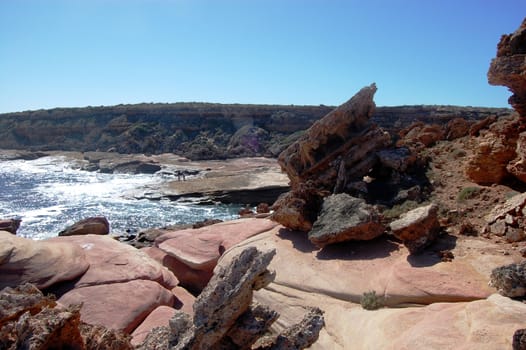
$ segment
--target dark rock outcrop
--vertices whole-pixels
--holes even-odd
[[[499,267],[493,270],[490,277],[491,279],[491,285],[497,289],[500,294],[509,297],[522,297],[526,295],[526,261],[516,264],[512,264]]]
[[[311,230],[308,235],[309,240],[318,246],[322,247],[328,244],[351,240],[368,240],[376,238],[384,232],[385,228],[380,222],[380,215],[375,207],[367,204],[363,199],[354,198],[344,193],[329,196],[325,198],[319,215]]]
[[[3,219],[5,220],[0,220],[0,231],[5,231],[9,232],[15,235],[21,223],[21,219]]]
[[[108,234],[110,229],[110,225],[108,221],[105,217],[90,217],[79,221],[59,232],[58,236],[88,235],[86,234],[104,235]]]
[[[513,336],[512,349],[515,350],[526,350],[526,329],[520,329],[515,332]]]

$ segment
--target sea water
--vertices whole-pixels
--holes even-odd
[[[22,220],[18,235],[38,239],[56,236],[61,230],[81,219],[93,216],[105,216],[110,223],[110,234],[121,235],[147,228],[193,223],[208,218],[227,220],[236,218],[241,205],[231,205],[215,204],[204,205],[165,200],[135,199],[133,194],[137,189],[156,186],[169,179],[157,174],[107,174],[80,170],[63,157],[48,156],[34,160],[12,160],[0,162],[0,218],[18,218]]]

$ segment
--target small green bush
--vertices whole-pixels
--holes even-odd
[[[381,296],[377,296],[375,291],[371,291],[367,292],[364,292],[360,301],[361,306],[365,309],[368,310],[376,310],[384,306],[383,298]]]
[[[457,201],[461,202],[477,197],[480,193],[482,188],[478,187],[466,187],[461,190],[457,196]]]
[[[390,219],[390,220],[398,218],[404,213],[416,208],[421,205],[422,205],[415,201],[411,200],[408,200],[400,204],[398,204],[389,209],[384,210],[382,214],[386,219]]]

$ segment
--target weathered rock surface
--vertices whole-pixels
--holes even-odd
[[[526,18],[514,33],[502,36],[498,44],[496,57],[492,61],[488,73],[488,80],[491,85],[503,85],[508,87],[514,94],[509,98],[509,102],[513,107],[520,114],[522,118],[526,117],[526,79],[525,75],[526,69]]]
[[[82,249],[76,245],[65,242],[58,243],[50,243],[43,241],[35,241],[17,236],[5,231],[0,231],[0,282],[0,289],[9,286],[14,287],[23,283],[33,283],[39,288],[47,288],[59,282],[72,280],[84,274],[89,269],[89,264]]]
[[[278,161],[283,171],[286,172],[291,182],[291,191],[286,195],[278,199],[273,207],[275,211],[272,218],[289,228],[306,231],[310,230],[316,218],[322,202],[322,198],[333,192],[337,193],[346,191],[348,185],[356,181],[360,181],[367,175],[377,162],[376,152],[390,144],[391,140],[389,134],[368,123],[375,109],[373,98],[377,88],[374,84],[361,90],[347,102],[343,104],[312,125],[300,138],[280,154]]]
[[[119,242],[108,236],[90,235],[59,237],[49,239],[42,241],[51,244],[55,244],[65,242],[75,246],[81,248],[81,255],[85,255],[86,259],[89,263],[89,269],[78,279],[71,283],[71,287],[78,288],[97,285],[106,284],[127,282],[135,280],[146,280],[158,282],[167,288],[171,289],[177,286],[177,280],[173,274],[156,261],[152,259],[145,253],[135,248]]]
[[[526,305],[494,294],[496,289],[488,286],[491,270],[505,261],[513,261],[512,257],[499,253],[499,245],[477,238],[458,239],[455,245],[450,248],[456,257],[452,262],[443,263],[435,250],[441,250],[447,239],[441,235],[433,247],[418,255],[408,255],[407,251],[384,237],[367,242],[359,241],[347,242],[329,246],[320,251],[315,250],[306,237],[277,226],[271,231],[252,237],[227,251],[219,261],[219,266],[226,266],[232,258],[248,247],[255,247],[259,249],[276,249],[276,255],[268,267],[277,272],[274,281],[253,295],[258,303],[277,305],[282,316],[271,327],[273,335],[279,333],[291,325],[299,323],[305,312],[305,307],[318,307],[324,311],[326,328],[321,330],[319,339],[312,345],[311,349],[400,349],[437,348],[497,349],[510,347],[514,331],[522,326]],[[372,311],[364,310],[358,305],[363,293],[374,289],[388,307],[399,306]]]
[[[509,297],[521,297],[526,296],[526,261],[523,262],[499,267],[494,269],[491,274],[491,285],[497,289],[500,294]]]
[[[395,237],[401,240],[411,253],[415,253],[419,252],[425,247],[432,243],[436,238],[440,231],[440,225],[438,219],[438,206],[434,204],[431,204],[426,206],[420,207],[403,214],[401,218],[390,223],[390,227]]]
[[[326,295],[303,293],[286,288],[272,288],[271,284],[269,288],[255,293],[255,298],[261,302],[272,302],[279,307],[283,314],[294,315],[299,313],[298,300],[303,304],[318,305],[324,310],[325,328],[321,330],[318,340],[309,348],[314,350],[323,349],[385,349],[389,350],[408,349],[468,349],[475,350],[482,349],[495,350],[511,348],[513,334],[517,328],[523,327],[526,304],[494,294],[485,299],[468,302],[440,303],[425,306],[398,308],[386,308],[374,311],[364,310],[358,305]],[[291,324],[284,319],[279,326],[286,327]]]
[[[174,349],[242,349],[251,348],[260,336],[264,334],[277,317],[277,313],[262,305],[252,305],[253,290],[259,290],[272,281],[275,275],[266,269],[275,253],[273,250],[259,251],[255,248],[249,247],[236,256],[231,257],[229,262],[215,270],[214,276],[195,302],[193,318],[186,313],[178,312],[169,322],[169,327],[160,327],[151,332],[138,349],[165,348],[170,347]],[[260,349],[287,349],[283,344],[294,344],[296,349],[307,347],[315,341],[320,330],[323,325],[323,318],[320,311],[314,311],[306,317],[305,333],[301,333],[300,328],[292,329],[288,333],[284,333],[280,339],[276,338],[272,341],[266,340],[266,347],[252,347]]]
[[[79,349],[94,350],[98,349],[119,350],[132,349],[128,336],[124,334],[97,326],[93,326],[82,323],[80,319],[79,306],[74,306],[57,308],[54,298],[45,296],[34,286],[30,284],[25,284],[13,289],[7,288],[0,291],[0,349],[33,349],[37,350],[56,349]]]
[[[487,233],[499,236],[504,236],[508,242],[516,242],[526,239],[526,235],[524,232],[526,229],[526,216],[524,212],[526,205],[526,193],[522,193],[514,196],[507,200],[504,204],[496,206],[486,217],[487,225],[485,231]]]
[[[177,276],[182,285],[192,290],[201,290],[210,278],[219,258],[225,250],[247,238],[269,230],[278,225],[270,220],[250,218],[220,223],[195,229],[191,229],[175,231],[166,231],[156,239],[155,245],[172,259],[162,256],[161,252],[149,251],[154,255],[158,256],[157,260],[161,262],[166,266]]]
[[[193,269],[176,258],[168,254],[162,250],[156,247],[147,247],[142,249],[146,254],[167,268],[175,275],[181,286],[196,294],[203,290],[214,273],[210,270],[201,270]]]
[[[269,288],[285,287],[309,293],[313,293],[359,303],[363,293],[373,290],[383,298],[386,306],[402,306],[406,304],[428,304],[438,302],[450,302],[467,301],[485,298],[494,293],[495,289],[488,286],[490,273],[493,268],[514,262],[512,257],[499,253],[499,245],[477,238],[458,240],[452,249],[447,237],[439,237],[435,246],[417,255],[409,255],[407,250],[400,245],[389,240],[388,236],[369,241],[351,241],[328,246],[318,251],[305,236],[278,226],[272,230],[250,238],[227,251],[219,261],[219,266],[247,247],[254,246],[260,249],[276,249],[276,255],[272,261],[269,268],[276,271],[276,278]],[[438,252],[448,246],[455,256],[455,260],[443,264]]]
[[[329,196],[325,198],[319,216],[308,235],[309,240],[316,245],[322,247],[329,244],[351,240],[371,240],[383,234],[385,228],[380,222],[380,217],[376,208],[365,203],[363,199],[354,198],[344,193]]]
[[[494,124],[490,127],[489,131],[479,137],[478,146],[474,153],[467,162],[465,170],[466,175],[476,183],[484,185],[502,182],[509,174],[507,167],[510,162],[517,156],[516,151],[519,125],[516,119],[503,119]]]
[[[85,235],[87,234],[104,235],[108,234],[110,229],[110,225],[108,221],[105,217],[91,217],[79,221],[59,232],[59,236]]]
[[[15,235],[21,223],[21,219],[3,219],[5,220],[0,220],[0,231],[5,231],[9,232]]]
[[[102,325],[109,329],[121,330],[127,333],[131,333],[146,317],[152,311],[159,306],[163,305],[172,306],[174,302],[174,297],[172,293],[156,282],[145,280],[135,280],[127,282],[96,285],[73,289],[61,296],[58,301],[65,305],[82,303],[81,314],[81,320],[89,324],[98,325]]]

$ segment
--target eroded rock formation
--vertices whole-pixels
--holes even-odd
[[[290,177],[291,191],[279,198],[274,207],[273,219],[290,228],[305,231],[310,230],[317,217],[323,198],[334,192],[344,192],[357,181],[361,181],[371,170],[377,162],[376,152],[390,144],[391,140],[389,134],[368,122],[375,109],[373,98],[377,87],[373,84],[362,89],[348,101],[340,106],[312,125],[301,138],[280,154],[278,161],[283,170]]]
[[[503,85],[508,87],[514,94],[509,98],[509,102],[516,111],[520,114],[522,118],[526,118],[526,78],[524,74],[526,70],[526,18],[514,33],[502,36],[498,44],[496,57],[492,61],[488,73],[488,80],[491,85]]]
[[[0,349],[30,349],[37,350],[60,349],[91,350],[99,349],[118,350],[131,350],[130,337],[125,334],[99,326],[94,326],[83,323],[80,319],[80,306],[58,307],[53,297],[44,295],[33,284],[24,284],[14,288],[6,288],[0,291]]]
[[[488,184],[501,182],[510,175],[514,176],[522,182],[526,182],[526,152],[524,131],[526,126],[526,18],[514,33],[502,36],[497,48],[497,55],[492,61],[487,76],[490,84],[507,86],[514,94],[509,98],[509,102],[518,113],[518,118],[499,121],[486,134],[481,136],[480,145],[466,167],[466,174],[474,181],[480,184]]]
[[[253,247],[248,247],[237,256],[233,257],[229,264],[217,268],[212,278],[207,286],[195,301],[193,318],[184,312],[177,312],[169,322],[169,327],[160,327],[151,332],[138,349],[165,348],[170,347],[174,349],[249,349],[269,328],[279,315],[265,306],[252,304],[253,291],[267,286],[274,278],[274,274],[266,269],[275,254],[275,250],[262,252]],[[312,309],[306,317],[307,322],[298,326],[298,330],[292,329],[287,333],[280,334],[272,340],[266,339],[261,349],[287,349],[292,347],[283,344],[296,344],[295,350],[307,347],[313,343],[324,323],[321,311]]]

